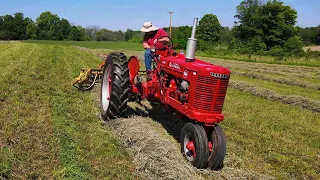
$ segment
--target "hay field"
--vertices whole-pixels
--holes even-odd
[[[230,87],[228,90],[223,113],[227,116],[221,124],[227,137],[227,152],[224,168],[220,171],[198,170],[192,167],[181,155],[179,145],[180,132],[184,122],[169,113],[164,112],[158,104],[151,104],[146,101],[139,103],[130,103],[128,118],[102,123],[99,118],[99,85],[89,92],[79,92],[71,87],[71,82],[78,73],[81,67],[97,67],[104,55],[118,48],[92,49],[47,44],[25,43],[16,43],[12,44],[0,44],[0,65],[5,70],[0,75],[1,86],[0,107],[0,177],[14,179],[38,178],[113,179],[319,179],[320,165],[320,130],[319,97],[320,71],[319,67],[292,66],[246,62],[209,58],[202,59],[230,68],[232,72]],[[142,58],[144,52],[121,49],[127,56],[136,55]]]

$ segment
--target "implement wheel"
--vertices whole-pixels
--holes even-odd
[[[113,119],[119,117],[124,116],[127,109],[128,96],[129,90],[129,80],[130,80],[129,76],[128,61],[126,56],[122,53],[111,53],[106,60],[102,77],[100,96],[101,108],[101,115],[104,120]]]
[[[207,166],[207,162],[209,157],[208,146],[208,141],[206,133],[204,129],[204,128],[197,124],[188,123],[184,125],[184,126],[181,133],[181,137],[180,141],[181,145],[181,151],[184,155],[188,161],[190,161],[193,166],[200,169],[208,167]]]
[[[223,168],[223,163],[226,152],[226,138],[224,133],[221,127],[217,125],[215,125],[210,135],[211,137],[207,138],[209,139],[209,154],[210,154],[208,162],[208,167],[211,169],[215,170],[219,170]]]

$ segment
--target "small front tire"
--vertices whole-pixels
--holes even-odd
[[[208,141],[206,133],[203,127],[198,124],[188,123],[184,125],[184,126],[181,133],[180,144],[181,142],[181,151],[184,155],[188,161],[190,161],[193,166],[199,169],[202,169],[207,167],[207,163],[209,155],[208,148]]]
[[[223,164],[226,152],[226,138],[224,133],[221,127],[217,125],[215,125],[208,139],[210,140],[212,146],[209,150],[210,155],[209,158],[208,163],[208,167],[213,170],[219,170],[223,168]]]

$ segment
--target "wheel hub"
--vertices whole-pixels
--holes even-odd
[[[213,147],[212,142],[208,142],[208,146],[209,152],[212,152],[213,151]]]
[[[191,142],[187,143],[186,148],[191,151],[194,151],[195,149],[193,141],[189,141]]]
[[[193,137],[189,135],[187,135],[184,139],[184,151],[186,156],[189,161],[193,161],[195,159],[196,155],[196,150],[194,142]]]
[[[103,77],[102,90],[102,98],[101,98],[103,110],[106,111],[107,111],[109,106],[111,93],[112,82],[111,75],[111,65],[107,66]]]

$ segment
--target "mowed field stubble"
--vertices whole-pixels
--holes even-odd
[[[78,75],[80,68],[98,67],[102,56],[113,51],[123,51],[127,56],[138,55],[143,66],[143,51],[137,51],[140,45],[106,44],[101,43],[97,45],[84,42],[83,47],[39,42],[25,43],[0,43],[0,66],[2,70],[0,77],[0,179],[51,178],[88,179],[151,179],[157,178],[170,179],[312,179],[320,179],[320,94],[320,67],[313,67],[245,62],[211,58],[202,58],[203,60],[227,67],[232,71],[231,79],[224,107],[225,120],[220,123],[227,137],[227,151],[224,168],[220,171],[197,170],[184,160],[179,148],[179,135],[184,122],[161,109],[159,104],[151,104],[145,101],[138,103],[130,103],[130,117],[102,123],[99,118],[99,85],[89,92],[79,92],[71,86],[72,80]],[[83,46],[79,42],[76,46]]]

